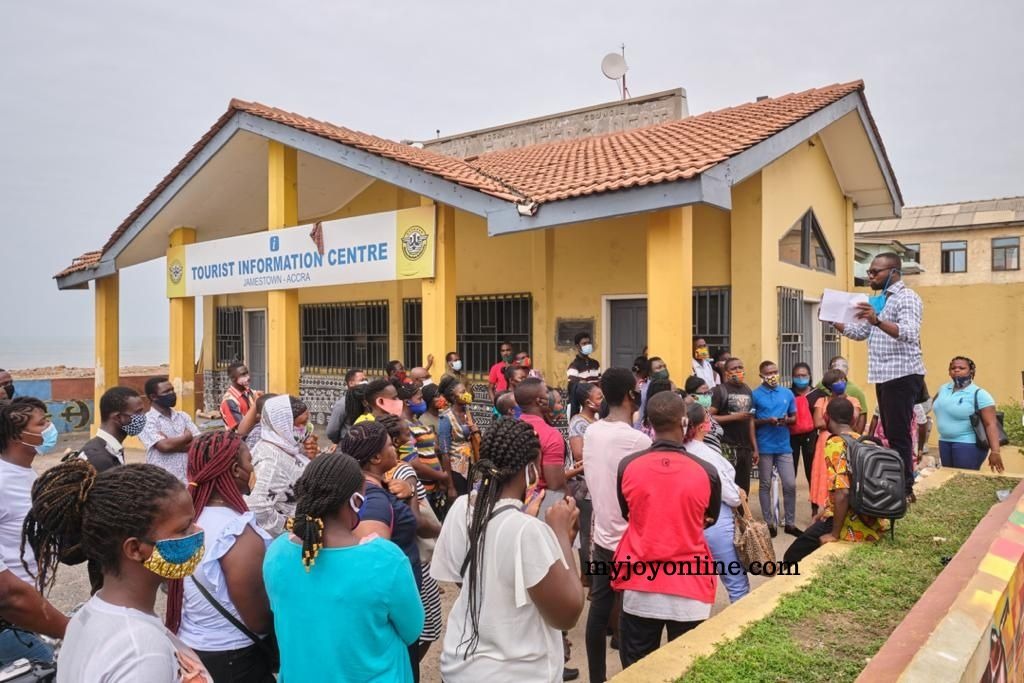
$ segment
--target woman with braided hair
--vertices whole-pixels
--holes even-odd
[[[365,476],[356,460],[343,452],[318,456],[306,469],[295,487],[297,503],[290,534],[279,538],[269,548],[263,569],[281,655],[281,681],[391,681],[407,683],[413,680],[413,667],[406,648],[415,647],[423,626],[423,610],[409,563],[395,545],[381,538],[365,539],[353,532],[359,521],[358,509]]]
[[[532,426],[519,420],[500,420],[483,437],[480,460],[474,467],[470,485],[480,484],[472,495],[459,497],[446,518],[434,552],[430,574],[437,580],[461,584],[460,593],[450,612],[441,657],[441,675],[447,683],[487,681],[561,681],[563,674],[563,645],[560,631],[573,628],[583,608],[584,598],[572,545],[576,534],[579,513],[571,496],[548,508],[545,523],[536,518],[543,492],[523,511],[523,498],[539,477],[540,442]]]
[[[942,466],[979,470],[987,457],[989,467],[996,472],[1004,472],[1000,449],[1000,437],[994,399],[991,394],[974,383],[976,372],[975,363],[967,357],[957,356],[950,361],[949,374],[951,381],[943,385],[939,390],[933,404],[939,436],[940,457]],[[979,448],[971,419],[976,413],[979,417],[987,437],[987,448]]]
[[[197,653],[217,683],[274,683],[273,668],[265,653],[266,645],[256,642],[223,615],[210,597],[254,635],[262,636],[270,631],[272,620],[261,571],[266,549],[272,539],[257,523],[242,497],[249,493],[253,470],[249,450],[240,436],[231,430],[203,433],[190,444],[187,474],[198,525],[205,531],[206,551],[191,578],[169,582],[166,625]],[[199,589],[200,583],[210,599]]]
[[[37,584],[41,589],[53,586],[58,564],[79,564],[87,559],[98,563],[103,575],[103,587],[72,617],[58,657],[57,683],[77,683],[83,681],[144,681],[148,683],[213,682],[196,654],[164,626],[154,612],[157,591],[167,579],[181,579],[191,574],[204,552],[204,532],[195,525],[193,503],[184,485],[172,473],[152,464],[129,464],[99,473],[86,461],[74,460],[55,466],[39,476],[32,489],[32,507],[24,523],[24,542],[38,558]]]

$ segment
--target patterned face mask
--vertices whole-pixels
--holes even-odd
[[[146,413],[138,413],[136,414],[132,414],[130,421],[126,424],[121,426],[121,430],[128,436],[138,436],[144,429],[146,422]]]
[[[205,535],[202,529],[195,533],[181,538],[167,539],[154,542],[142,539],[145,543],[151,543],[154,547],[153,552],[149,558],[143,562],[143,566],[159,576],[169,579],[181,579],[191,575],[202,558],[205,550],[204,545]]]

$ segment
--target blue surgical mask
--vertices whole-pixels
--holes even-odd
[[[594,350],[593,344],[586,344],[581,347],[581,353],[585,356],[589,356]]]
[[[454,371],[459,372],[462,370],[463,364],[461,360],[456,360],[451,362],[451,367]]]
[[[51,422],[42,432],[38,434],[26,431],[21,433],[24,435],[38,436],[44,441],[39,445],[28,444],[22,441],[23,444],[31,446],[35,449],[37,454],[42,455],[51,452],[56,446],[58,441],[59,433],[55,425]]]
[[[891,281],[892,275],[899,271],[895,270],[891,270],[879,294],[869,297],[869,302],[876,314],[877,315],[881,315],[886,302],[886,293]]]
[[[522,416],[522,412],[521,408],[517,405],[514,407],[513,414],[513,418],[517,420],[519,420]]]
[[[143,430],[146,424],[146,413],[139,413],[137,414],[132,414],[130,421],[126,424],[121,426],[121,430],[128,436],[138,436]]]
[[[797,388],[807,388],[810,384],[810,377],[793,377],[793,386]]]
[[[416,416],[419,416],[425,413],[427,409],[427,406],[425,401],[422,400],[418,402],[409,402],[408,405],[411,413]]]
[[[845,392],[847,386],[847,382],[843,381],[839,381],[832,384],[831,388],[832,394],[841,394]]]

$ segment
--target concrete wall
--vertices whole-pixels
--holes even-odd
[[[1008,225],[995,228],[964,229],[920,232],[915,231],[869,234],[863,236],[898,240],[904,244],[920,244],[920,264],[924,272],[914,275],[907,275],[905,279],[911,287],[948,286],[958,286],[974,284],[1024,283],[1024,270],[1006,271],[992,271],[992,239],[1003,237],[1013,237],[1024,238],[1024,225]],[[941,243],[945,241],[967,241],[967,273],[941,273]]]

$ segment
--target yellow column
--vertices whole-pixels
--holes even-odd
[[[764,286],[764,259],[777,258],[777,253],[765,253],[764,242],[761,174],[757,174],[737,185],[732,189],[730,282],[731,286],[731,354],[744,360],[748,377],[756,377],[757,365],[765,358],[773,358],[777,353],[777,328],[775,290]]]
[[[194,418],[196,406],[195,395],[195,297],[182,297],[169,299],[170,309],[169,378],[178,396],[177,408]],[[180,227],[171,232],[169,243],[170,248],[194,243],[196,235],[194,228]]]
[[[869,405],[863,407],[865,411],[871,411],[874,404],[874,391],[869,389],[867,381],[867,370],[868,358],[866,342],[857,342],[842,336],[841,343],[841,353],[847,358],[850,368],[850,379],[863,389]],[[849,291],[855,290],[854,250],[855,241],[854,228],[853,200],[846,197],[845,226],[846,236],[845,245],[847,252],[843,261],[846,265],[846,280]],[[823,364],[828,362],[828,359],[823,359]]]
[[[693,269],[693,208],[688,206],[660,211],[650,215],[647,230],[647,265],[648,329],[647,338],[649,355],[663,358],[677,382],[690,375],[691,340],[693,320],[692,301]]]
[[[300,327],[298,297],[298,289],[268,291],[267,303],[268,313],[268,390],[275,393],[299,395],[300,345]],[[272,230],[298,225],[297,174],[297,150],[271,140],[268,147],[268,228]]]
[[[435,377],[443,372],[445,353],[456,350],[456,321],[455,222],[456,212],[451,206],[437,205],[436,224],[435,277],[422,280],[422,301],[423,345],[424,359],[429,353],[435,356]]]
[[[94,417],[91,431],[94,436],[101,423],[100,412],[100,401],[103,394],[109,389],[117,385],[119,381],[119,273],[95,280],[95,350],[94,395]]]
[[[534,366],[540,370],[553,386],[564,384],[566,367],[556,367],[556,357],[553,315],[554,233],[551,229],[531,231],[531,291],[533,303],[532,359]]]

